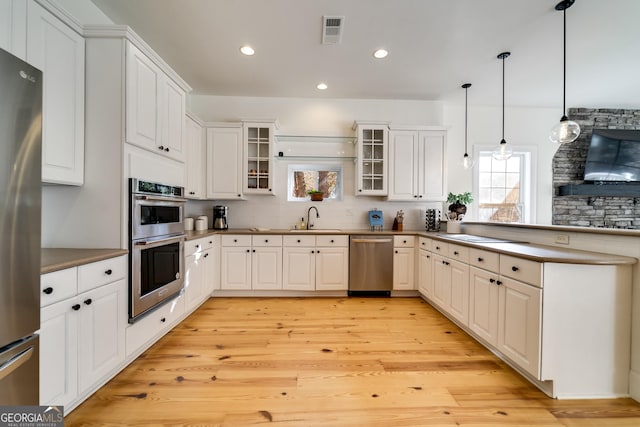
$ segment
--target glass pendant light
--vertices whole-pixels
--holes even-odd
[[[473,85],[470,83],[464,83],[461,87],[465,89],[465,136],[464,140],[465,142],[463,159],[462,160],[462,165],[464,169],[470,169],[474,166],[474,161],[473,157],[468,154],[467,141],[467,128],[468,106],[467,89]]]
[[[510,158],[513,153],[512,149],[508,146],[506,141],[504,137],[505,119],[505,59],[510,56],[510,52],[502,52],[496,57],[502,60],[503,64],[502,71],[502,138],[496,150],[492,151],[492,157],[497,160],[506,160]]]
[[[575,141],[580,134],[580,127],[576,122],[569,120],[566,114],[566,9],[572,6],[575,0],[563,0],[555,6],[555,10],[563,11],[563,94],[563,114],[558,124],[557,124],[551,129],[550,140],[554,143],[569,143]]]

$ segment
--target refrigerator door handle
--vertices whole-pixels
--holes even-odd
[[[29,361],[32,356],[34,352],[34,345],[29,347],[8,360],[0,366],[0,380],[2,380],[28,361]]]

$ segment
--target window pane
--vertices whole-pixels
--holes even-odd
[[[506,161],[506,170],[509,172],[514,172],[518,173],[520,172],[521,160],[522,160],[520,156],[514,155]]]
[[[479,165],[479,171],[482,172],[488,172],[490,173],[492,169],[492,159],[491,155],[487,156],[482,156],[480,157],[478,165]]]

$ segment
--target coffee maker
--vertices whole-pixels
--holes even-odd
[[[228,208],[227,206],[218,205],[213,207],[213,229],[224,230],[228,230],[228,224],[227,220]]]

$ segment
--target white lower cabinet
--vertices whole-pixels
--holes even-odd
[[[411,290],[415,289],[414,276],[415,254],[414,250],[415,238],[414,236],[394,236],[393,274],[393,290]]]
[[[224,235],[221,240],[221,269],[220,290],[275,290],[282,289],[282,235]]]
[[[433,257],[430,251],[432,242],[430,238],[419,237],[418,264],[418,289],[420,293],[428,298],[432,297],[433,289]]]
[[[126,332],[126,354],[128,359],[132,359],[140,354],[160,338],[183,317],[185,310],[185,299],[184,294],[183,293],[157,308],[127,327]]]
[[[325,235],[319,236],[305,235],[303,236],[284,236],[283,243],[283,289],[305,291],[348,290],[348,235]]]
[[[469,267],[465,264],[439,255],[433,255],[433,290],[432,299],[441,309],[464,325],[468,324],[469,271]]]
[[[185,243],[185,266],[184,289],[186,309],[188,312],[192,311],[208,299],[217,283],[216,276],[218,269],[216,264],[220,261],[215,256],[214,246],[218,246],[219,236],[212,236],[190,241]]]
[[[120,257],[49,274],[42,277],[44,294],[52,295],[58,289],[76,289],[73,296],[50,304],[44,297],[41,310],[40,349],[40,405],[74,406],[114,375],[125,360],[125,331],[127,324],[127,304],[128,292],[125,279],[127,268],[126,257]],[[87,282],[85,277],[96,277],[97,270],[103,273],[92,282]],[[77,294],[77,289],[86,290]],[[67,283],[59,283],[62,278]]]

